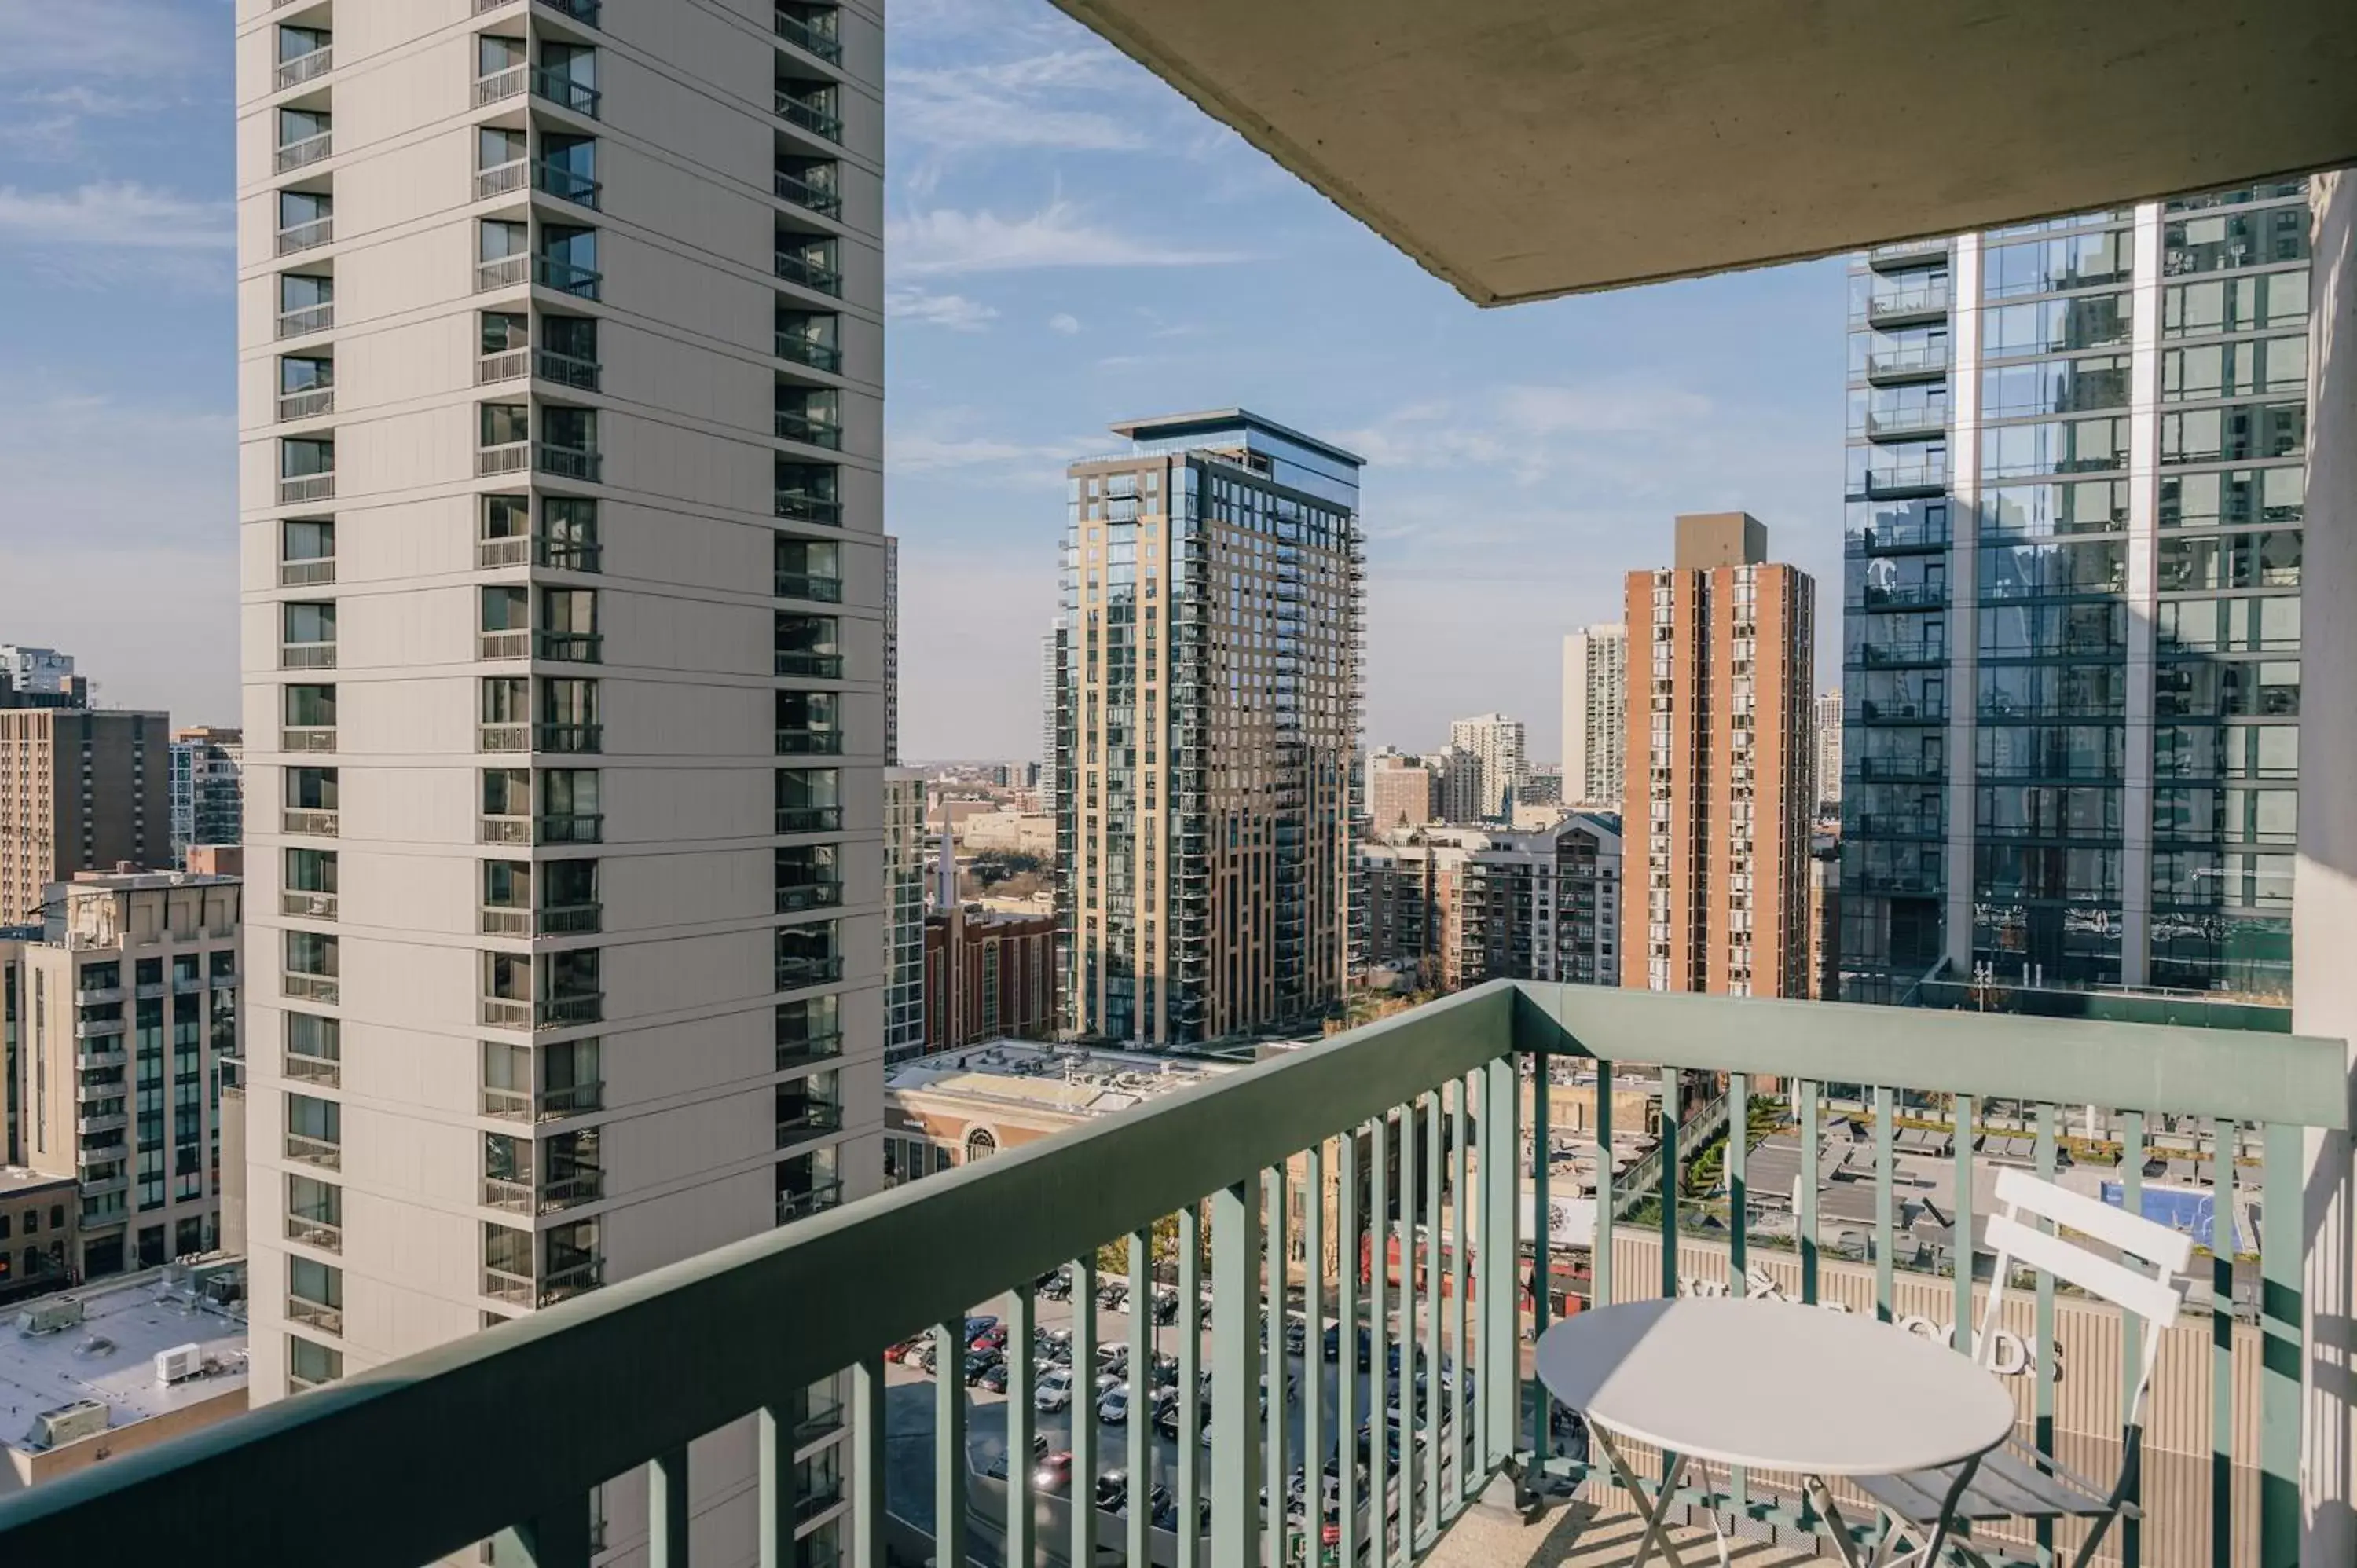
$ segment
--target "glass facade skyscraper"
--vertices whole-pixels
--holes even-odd
[[[2157,987],[2287,999],[2297,778],[2309,215],[2303,181],[2177,198],[1956,238],[1877,247],[1851,266],[1845,618],[1843,996],[1864,1001],[1911,1001],[1933,972],[1995,989]]]

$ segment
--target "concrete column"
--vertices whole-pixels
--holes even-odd
[[[2348,611],[2357,600],[2357,170],[2318,176],[2312,183],[2311,381],[2304,560],[2299,851],[2295,888],[2295,1028],[2302,1033],[2357,1040],[2357,966],[2349,963],[2348,940],[2357,927],[2357,793],[2349,781],[2357,755],[2357,618]],[[2307,1141],[2302,1216],[2307,1255],[2304,1311],[2309,1348],[2303,1376],[2302,1563],[2357,1563],[2357,1164],[2348,1134],[2310,1133]]]
[[[1979,234],[1964,234],[1955,241],[1951,267],[1952,325],[1949,399],[1952,423],[1948,585],[1951,600],[1944,620],[1948,649],[1946,681],[1947,816],[1944,850],[1945,950],[1953,978],[1969,979],[1973,970],[1977,762],[1978,498],[1981,459],[1980,366],[1982,242]]]

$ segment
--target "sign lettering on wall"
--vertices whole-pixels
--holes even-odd
[[[1999,1376],[2015,1377],[2032,1374],[2038,1366],[2039,1348],[2036,1338],[1996,1328],[1988,1359],[1989,1369]],[[1957,1330],[1954,1323],[1940,1323],[1921,1315],[1906,1314],[1896,1316],[1895,1325],[1904,1331],[1953,1348],[1956,1347]],[[1796,1302],[1763,1267],[1755,1264],[1745,1271],[1746,1297],[1765,1300]],[[1679,1294],[1696,1297],[1724,1297],[1732,1294],[1727,1283],[1686,1276],[1678,1282]],[[1848,1313],[1854,1310],[1845,1302],[1823,1299],[1818,1305],[1828,1311]],[[2063,1370],[2060,1343],[2052,1347],[2055,1375],[2059,1380]],[[1979,1349],[1978,1335],[1975,1336],[1975,1349]]]

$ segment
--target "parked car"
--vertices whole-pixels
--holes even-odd
[[[937,1362],[937,1350],[932,1341],[928,1337],[908,1352],[905,1363],[930,1376],[935,1372]]]
[[[996,1315],[971,1315],[964,1319],[963,1332],[966,1340],[970,1345],[974,1338],[986,1329],[998,1326],[1001,1321]]]
[[[1035,1283],[1035,1294],[1042,1299],[1061,1301],[1069,1299],[1071,1290],[1071,1279],[1068,1269],[1060,1267],[1041,1274]]]
[[[983,1330],[970,1338],[969,1348],[998,1351],[1003,1353],[1006,1348],[1007,1335],[1006,1327],[1002,1325],[996,1325]]]
[[[1102,1511],[1119,1512],[1126,1507],[1128,1476],[1125,1469],[1114,1469],[1100,1474],[1095,1491],[1096,1505]]]
[[[1106,1391],[1098,1402],[1097,1412],[1100,1421],[1108,1424],[1119,1425],[1125,1424],[1129,1412],[1130,1392],[1127,1382],[1121,1382]]]
[[[1034,1395],[1035,1407],[1041,1412],[1055,1412],[1068,1409],[1071,1402],[1071,1377],[1069,1371],[1050,1371],[1042,1376]]]
[[[1357,1330],[1356,1365],[1360,1371],[1370,1370],[1372,1359],[1372,1341],[1371,1332],[1363,1326]],[[1338,1323],[1329,1327],[1323,1339],[1323,1354],[1326,1360],[1331,1362],[1340,1360],[1341,1325]]]
[[[1005,1393],[1009,1383],[1009,1368],[1003,1359],[985,1369],[977,1379],[974,1380],[974,1385],[993,1392]]]
[[[896,1343],[887,1348],[884,1353],[885,1361],[894,1363],[909,1363],[918,1348],[930,1343],[930,1335],[918,1335]]]
[[[963,1380],[969,1387],[977,1384],[985,1372],[994,1366],[1004,1366],[1004,1358],[995,1351],[978,1350],[967,1352],[963,1364]]]
[[[1074,1456],[1068,1449],[1051,1452],[1039,1460],[1033,1475],[1032,1483],[1038,1492],[1060,1495],[1069,1487]]]
[[[1305,1353],[1308,1327],[1306,1320],[1297,1316],[1288,1316],[1284,1330],[1284,1344],[1286,1351],[1288,1355],[1298,1357]]]

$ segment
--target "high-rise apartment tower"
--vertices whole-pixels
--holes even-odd
[[[1240,409],[1115,424],[1131,450],[1070,467],[1057,785],[1060,895],[1068,924],[1073,1026],[1086,1036],[1151,1042],[1205,1040],[1315,1015],[1341,997],[1347,967],[1363,564],[1357,516],[1359,457]]]
[[[1629,574],[1626,615],[1644,702],[1630,703],[1624,842],[1623,983],[1632,987],[1741,995],[1810,995],[1807,863],[1812,811],[1810,732],[1814,583],[1792,566],[1767,563],[1765,526],[1744,512],[1680,516],[1674,568]]]
[[[1524,724],[1501,714],[1493,713],[1451,722],[1450,746],[1473,757],[1478,772],[1477,796],[1480,817],[1505,820],[1523,781],[1526,765]]]
[[[242,732],[210,726],[194,726],[173,731],[170,742],[169,796],[171,854],[177,865],[191,845],[241,844],[242,832]]]
[[[683,5],[654,0],[298,0],[237,6],[244,679],[251,795],[248,1033],[253,1399],[264,1402],[785,1222],[880,1184],[885,554],[880,527],[882,18],[867,3]],[[288,1314],[288,1276],[299,1265],[338,1293],[333,1321]]]
[[[0,926],[38,923],[44,887],[86,870],[162,867],[170,860],[168,788],[170,761],[168,721],[163,714],[45,707],[0,708]]]
[[[1841,796],[1843,716],[1843,693],[1837,686],[1818,693],[1813,705],[1813,801],[1818,809],[1838,805]]]
[[[2287,998],[2298,743],[2301,554],[2307,426],[2309,209],[2298,180],[2120,207],[1950,240],[1881,246],[1853,262],[1850,276],[1842,987],[1848,999],[1907,1001],[1928,974],[2044,988],[2149,986]]]
[[[1621,625],[1596,625],[1566,636],[1564,649],[1563,704],[1563,800],[1569,805],[1619,810],[1622,801],[1627,736],[1627,628]]]

